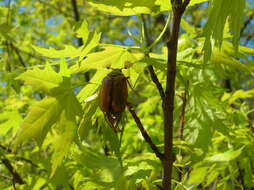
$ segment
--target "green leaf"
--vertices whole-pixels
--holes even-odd
[[[89,36],[89,32],[88,23],[84,20],[81,25],[76,31],[76,35],[78,38],[82,38],[84,44],[86,44],[87,41]]]
[[[120,142],[117,135],[110,126],[110,125],[107,121],[106,123],[106,118],[100,117],[98,123],[99,121],[99,126],[101,126],[102,134],[104,142],[106,145],[108,142],[109,146],[118,158],[121,159],[120,148]]]
[[[251,163],[250,159],[246,157],[247,158],[242,159],[240,163],[241,168],[245,169],[244,170],[244,185],[248,187],[253,187],[254,185],[254,183],[252,179],[253,174],[252,169]]]
[[[235,101],[239,99],[250,98],[254,97],[254,89],[252,90],[245,91],[241,90],[238,90],[233,93],[231,97],[228,97],[229,104],[231,104],[235,102]]]
[[[81,49],[82,51],[83,47],[76,48],[76,47],[70,45],[66,45],[65,44],[64,49],[59,49],[49,48],[49,49],[36,46],[32,45],[32,48],[43,56],[50,58],[62,58],[66,57],[73,58],[78,57],[81,53]]]
[[[101,83],[103,79],[110,71],[109,69],[103,69],[105,70],[100,70],[96,72],[90,81],[89,81],[90,83],[88,84],[83,88],[81,90],[78,94],[77,97],[80,102],[82,102],[88,98],[89,97],[93,95],[94,95],[94,94],[98,89],[101,84]]]
[[[162,59],[150,57],[145,57],[144,59],[139,62],[144,62],[149,65],[151,65],[158,69],[162,71],[166,71],[166,61]]]
[[[230,67],[230,68],[246,72],[251,72],[250,67],[249,69],[246,65],[235,59],[230,56],[227,55],[219,50],[220,49],[214,48],[211,59],[211,63],[212,62],[216,64],[224,64]]]
[[[230,7],[230,12],[229,19],[231,32],[233,36],[233,44],[236,49],[238,49],[238,47],[240,39],[240,31],[243,25],[243,19],[245,7],[246,0],[237,0],[232,2],[233,4],[231,9]]]
[[[61,111],[61,107],[55,98],[49,97],[44,98],[44,99],[32,106],[27,117],[25,118],[23,123],[22,124],[14,143],[14,147],[17,148],[18,145],[22,143],[31,139],[35,139],[39,145],[41,145],[46,135],[50,128],[58,119],[59,115]]]
[[[62,108],[60,117],[57,122],[57,127],[60,131],[56,137],[53,143],[53,152],[51,160],[52,166],[51,177],[53,176],[56,171],[57,167],[59,167],[62,162],[62,161],[67,154],[75,137],[77,133],[76,116],[81,116],[82,114],[82,108],[80,104],[72,91],[67,91],[67,92],[61,95],[57,96],[57,100],[61,106]]]
[[[6,133],[10,130],[12,130],[12,133],[16,133],[18,128],[20,125],[22,121],[22,116],[21,118],[19,111],[18,113],[18,110],[7,111],[7,110],[2,113],[0,113],[0,135],[6,135]]]
[[[51,90],[51,95],[54,95],[54,97],[49,96],[32,106],[30,111],[28,115],[25,119],[18,134],[15,144],[15,146],[32,138],[36,140],[40,146],[41,145],[47,133],[52,125],[58,121],[60,115],[64,110],[68,110],[72,115],[76,115],[81,116],[82,114],[82,110],[81,106],[72,90],[70,86],[70,79],[66,77],[63,77],[63,82],[56,87]]]
[[[139,59],[140,55],[135,55],[135,54],[128,51],[126,47],[120,46],[105,46],[103,51],[98,52],[89,54],[87,56],[81,63],[76,64],[73,66],[71,68],[72,73],[82,72],[86,72],[92,69],[105,69],[109,67],[112,68],[118,68],[123,69],[127,63],[133,64],[135,62]]]
[[[112,182],[119,177],[122,173],[122,168],[120,162],[115,158],[106,156],[102,154],[94,152],[94,151],[88,149],[84,149],[83,152],[83,154],[78,157],[78,161],[83,164],[85,163],[85,167],[88,168],[93,169],[91,170],[97,171],[96,176],[96,178],[92,179],[95,181],[92,181],[97,183],[104,182]]]
[[[228,162],[237,158],[241,154],[243,149],[244,149],[244,146],[236,150],[234,150],[232,149],[227,151],[223,153],[216,154],[212,156],[205,159],[205,161],[212,162]]]
[[[212,37],[215,41],[215,45],[219,45],[218,46],[220,49],[222,44],[223,38],[225,25],[227,21],[228,18],[229,20],[229,27],[231,30],[232,35],[233,33],[233,44],[236,50],[238,49],[239,39],[241,27],[243,23],[243,13],[245,5],[245,0],[234,1],[228,0],[211,0],[209,7],[208,20],[204,28],[205,41],[203,49],[204,49],[204,61],[207,62],[210,58],[212,50],[212,46],[211,39]]]
[[[0,38],[1,36],[6,39],[11,39],[10,35],[12,31],[14,28],[8,24],[6,23],[2,23],[4,24],[0,24]]]
[[[90,126],[91,128],[92,123],[91,119],[98,107],[97,99],[95,99],[93,100],[85,103],[83,110],[84,110],[84,112],[83,117],[80,123],[78,130],[78,134],[81,140],[85,139],[87,137]]]
[[[197,186],[198,185],[203,182],[207,174],[207,172],[209,168],[210,167],[199,167],[195,168],[191,171],[190,176],[187,182],[189,184],[193,184]]]
[[[89,4],[101,11],[106,12],[106,13],[121,16],[127,16],[143,14],[149,14],[156,13],[159,11],[159,7],[154,4],[154,0],[138,0],[140,1],[132,0],[109,0],[105,1],[101,0],[88,0]]]
[[[47,49],[36,46],[32,46],[37,52],[46,57],[53,58],[73,58],[80,57],[80,60],[84,60],[82,59],[94,48],[99,44],[101,34],[94,31],[95,32],[89,32],[88,28],[88,24],[84,21],[76,32],[78,37],[80,37],[83,39],[83,43],[84,43],[81,47],[77,48],[73,46],[67,45],[64,46],[64,49],[60,50],[59,50],[52,48]]]
[[[50,67],[45,67],[45,69],[33,68],[35,69],[29,70],[27,71],[18,76],[16,79],[22,80],[26,82],[26,83],[30,85],[36,90],[45,92],[49,94],[51,90],[59,86],[63,81],[63,79],[61,75],[57,73]]]
[[[198,117],[197,121],[198,119],[198,124],[200,125],[199,127],[199,131],[198,136],[196,140],[195,145],[203,149],[204,152],[208,151],[208,147],[211,143],[211,141],[214,131],[213,126],[210,125],[210,122],[203,119],[199,119]]]
[[[72,110],[68,108],[71,106],[66,106],[64,110],[62,112],[60,118],[57,125],[60,130],[60,133],[54,138],[53,147],[53,152],[51,160],[52,166],[51,177],[53,176],[57,168],[58,167],[59,167],[62,162],[62,161],[69,151],[70,148],[75,136],[76,136],[76,132],[77,126],[76,127],[75,115],[72,111]]]
[[[196,28],[183,19],[181,21],[181,27],[189,34],[196,34],[197,32],[196,33]]]

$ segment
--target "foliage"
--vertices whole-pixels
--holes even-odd
[[[103,79],[112,69],[120,68],[130,83],[128,100],[134,107],[143,125],[156,145],[163,151],[163,116],[160,96],[148,72],[148,66],[152,66],[161,84],[165,89],[167,55],[166,42],[168,33],[163,30],[172,7],[169,1],[163,0],[120,1],[112,0],[106,2],[101,0],[71,1],[77,4],[80,20],[74,19],[75,10],[69,0],[64,7],[61,0],[31,2],[27,0],[18,1],[0,2],[0,55],[0,86],[0,160],[7,159],[26,184],[19,184],[3,162],[0,162],[0,189],[13,189],[13,179],[17,189],[76,189],[80,190],[109,189],[133,190],[138,189],[152,190],[161,186],[162,167],[160,162],[141,135],[130,113],[126,110],[120,123],[121,133],[115,133],[110,127],[102,112],[98,109],[97,94]],[[245,19],[244,15],[250,15],[253,11],[246,0],[232,1],[208,0],[192,0],[181,22],[181,32],[178,42],[176,92],[174,116],[174,150],[175,158],[173,176],[173,189],[241,189],[254,188],[253,159],[254,150],[253,115],[254,98],[253,79],[253,61],[254,53],[253,44],[246,46],[242,41],[251,30],[241,31]],[[150,47],[151,42],[156,42]]]

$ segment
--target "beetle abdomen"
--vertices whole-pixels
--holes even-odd
[[[103,79],[102,86],[99,93],[99,103],[100,109],[104,112],[108,112],[110,111],[111,103],[111,91],[113,82],[112,78],[111,78],[107,76]]]
[[[116,77],[113,82],[112,89],[112,102],[111,107],[112,105],[112,111],[116,113],[119,112],[123,112],[125,108],[127,101],[128,92],[127,87],[126,77],[123,75],[119,75],[121,76]]]

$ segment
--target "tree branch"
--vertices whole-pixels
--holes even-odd
[[[25,68],[26,68],[26,65],[18,49],[11,43],[10,44],[10,45],[15,52],[18,58],[21,65]]]
[[[163,88],[160,82],[159,81],[157,76],[152,66],[150,65],[149,64],[148,69],[152,80],[156,86],[159,92],[162,99],[163,102],[165,96]]]
[[[174,106],[175,87],[176,69],[176,63],[177,53],[178,39],[180,27],[181,17],[187,6],[190,0],[185,0],[182,4],[182,0],[171,0],[173,12],[172,23],[171,23],[169,40],[167,43],[168,54],[167,71],[166,89],[165,94],[165,98],[163,103],[164,123],[164,148],[163,169],[164,171],[163,176],[163,180],[162,182],[164,190],[171,190],[171,186],[172,170],[174,158],[173,151],[173,136]]]
[[[16,183],[21,184],[25,184],[25,183],[24,181],[14,168],[11,164],[9,160],[4,158],[4,159],[1,160],[3,164],[4,164],[7,169],[11,174],[12,175],[14,184]]]
[[[144,128],[139,118],[136,114],[135,111],[130,103],[127,104],[128,109],[136,123],[143,137],[158,158],[161,160],[163,159],[163,154],[161,153],[160,152],[157,147],[153,142],[151,138],[148,134],[146,130]]]
[[[74,16],[75,21],[79,22],[80,20],[80,16],[78,10],[77,4],[76,0],[71,0],[73,10]],[[82,46],[83,45],[83,41],[82,38],[77,38],[78,42],[78,46]]]
[[[74,16],[75,21],[78,22],[80,21],[80,16],[77,5],[77,1],[75,0],[71,0],[73,10]],[[87,83],[90,79],[89,72],[85,72],[87,73],[84,73],[84,76]],[[77,38],[78,42],[78,46],[82,46],[84,43],[82,39],[83,38]]]
[[[163,88],[154,70],[152,65],[149,65],[148,68],[148,70],[150,74],[150,76],[152,80],[156,86],[159,92],[162,99],[163,100],[164,100],[164,96],[165,97]],[[141,15],[142,20],[144,27],[144,33],[147,47],[148,45],[149,47],[151,43],[152,43],[150,38],[149,38],[147,26],[145,20],[144,15]],[[145,56],[149,57],[149,53],[148,52]],[[152,49],[148,50],[151,51],[151,50]]]
[[[179,133],[179,140],[183,140],[184,127],[185,123],[185,111],[187,103],[187,98],[189,85],[189,81],[188,80],[182,97],[183,105],[182,103],[182,108],[180,116],[180,120]]]
[[[250,15],[248,19],[244,22],[242,29],[241,27],[240,35],[242,35],[244,31],[247,27],[251,21],[254,17],[254,13]]]
[[[14,159],[19,160],[21,160],[30,164],[31,164],[31,166],[38,168],[39,168],[39,166],[31,161],[31,160],[28,159],[23,157],[16,156]],[[12,151],[9,147],[3,146],[5,145],[0,144],[0,148],[9,153],[12,153]]]

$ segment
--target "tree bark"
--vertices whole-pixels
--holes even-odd
[[[168,54],[167,69],[167,75],[166,86],[165,97],[163,102],[164,124],[164,157],[162,162],[163,168],[163,179],[162,184],[164,190],[171,190],[171,183],[173,164],[174,160],[173,147],[173,136],[174,106],[175,87],[176,69],[176,63],[177,53],[178,39],[180,27],[181,18],[183,13],[189,2],[189,0],[185,0],[183,3],[181,0],[171,0],[172,7],[173,11],[172,20],[170,28],[170,35],[169,40],[167,43]]]

